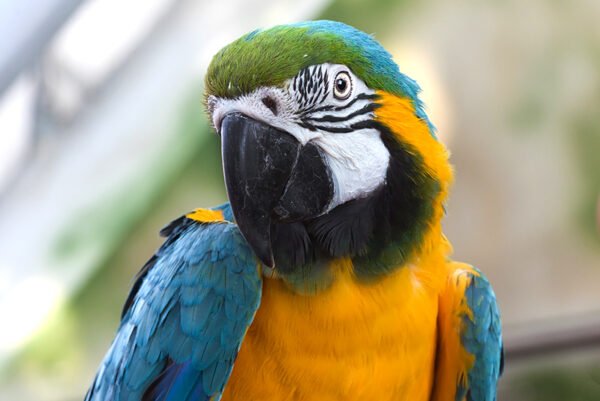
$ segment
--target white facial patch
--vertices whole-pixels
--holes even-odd
[[[327,162],[331,170],[334,187],[334,195],[327,209],[329,211],[342,204],[353,199],[362,198],[375,190],[385,183],[390,154],[380,138],[379,132],[373,128],[345,134],[332,134],[319,138],[314,141],[323,151],[326,156]]]
[[[365,197],[385,183],[390,154],[381,139],[379,131],[368,123],[373,121],[375,106],[375,92],[369,88],[344,65],[322,64],[309,67],[303,70],[295,77],[287,81],[283,87],[262,87],[249,94],[230,99],[209,97],[208,104],[212,114],[213,124],[218,131],[225,115],[235,111],[291,134],[303,145],[309,142],[317,145],[322,151],[331,172],[334,189],[334,195],[325,213],[350,200]],[[348,83],[351,87],[348,95]]]

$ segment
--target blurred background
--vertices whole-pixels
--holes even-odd
[[[394,56],[402,71],[419,80],[431,118],[451,152],[457,178],[444,227],[455,248],[454,257],[477,265],[493,282],[503,314],[507,359],[498,399],[502,401],[600,400],[600,23],[600,3],[596,0],[547,1],[395,0],[248,0],[129,0],[20,0],[0,3],[0,400],[81,400],[117,328],[120,310],[136,272],[161,242],[157,231],[169,221],[194,208],[212,206],[225,200],[217,136],[209,129],[201,102],[203,75],[212,55],[226,43],[255,28],[319,17],[343,21],[375,35]]]

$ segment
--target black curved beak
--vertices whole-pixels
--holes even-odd
[[[222,151],[225,184],[235,219],[242,234],[262,262],[269,267],[274,267],[274,261],[270,235],[271,229],[272,210],[278,202],[283,193],[300,150],[300,144],[292,135],[252,119],[239,113],[232,113],[225,116],[221,123]]]
[[[250,118],[240,113],[235,112],[226,115],[221,124],[223,166],[225,182],[229,199],[236,222],[242,234],[257,256],[266,266],[274,267],[275,263],[272,246],[271,236],[273,220],[277,223],[303,221],[316,217],[324,212],[333,195],[333,184],[324,156],[316,145],[309,143],[303,146],[291,134]]]

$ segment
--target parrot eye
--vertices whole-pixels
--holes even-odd
[[[334,83],[333,93],[335,98],[339,100],[346,100],[350,95],[352,91],[352,83],[350,75],[346,71],[342,71],[337,74],[335,78]]]

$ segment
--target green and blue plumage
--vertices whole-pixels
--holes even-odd
[[[262,86],[280,86],[306,67],[323,63],[342,64],[346,65],[372,89],[386,92],[411,99],[417,116],[428,123],[431,133],[435,131],[425,112],[423,103],[419,98],[420,87],[414,80],[401,73],[391,55],[371,36],[348,25],[339,22],[323,20],[276,26],[265,30],[255,30],[228,45],[215,55],[208,69],[205,81],[207,93],[224,98],[232,98],[247,94]]]

